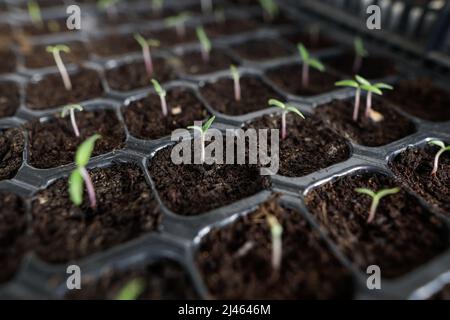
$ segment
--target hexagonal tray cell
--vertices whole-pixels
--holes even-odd
[[[220,78],[216,81],[206,83],[199,89],[203,97],[212,108],[223,114],[237,116],[268,108],[268,100],[272,98],[282,100],[281,96],[261,79],[257,77],[249,75],[244,75],[240,77],[241,96],[241,100],[237,101],[235,98],[234,89],[234,81],[230,78]]]
[[[14,116],[16,112],[20,105],[20,93],[18,85],[16,83],[9,81],[1,81],[0,84],[0,118],[9,117]]]
[[[329,103],[320,106],[315,109],[315,113],[324,120],[327,125],[341,135],[358,144],[371,147],[375,147],[388,144],[405,137],[415,132],[415,125],[407,118],[402,115],[391,105],[386,100],[380,99],[374,99],[372,108],[383,116],[382,120],[378,122],[365,117],[365,103],[361,104],[357,121],[353,120],[354,99],[349,100],[334,100]]]
[[[178,57],[180,65],[181,71],[187,74],[192,75],[198,75],[210,73],[226,69],[228,69],[230,65],[238,63],[235,61],[221,50],[219,49],[213,49],[210,53],[210,58],[208,62],[204,62],[200,51],[193,51],[187,52]]]
[[[23,161],[24,137],[22,131],[16,128],[9,129],[3,130],[0,133],[0,180],[9,179],[13,178],[16,174],[21,166]]]
[[[55,61],[52,54],[46,51],[47,45],[38,45],[34,46],[30,46],[30,48],[26,50],[24,55],[25,67],[33,69],[34,68],[41,68],[55,66]],[[72,42],[68,42],[64,43],[70,48],[70,53],[61,53],[62,59],[65,63],[79,63],[83,60],[87,59],[89,54],[83,43],[79,41]]]
[[[139,52],[142,50],[139,44],[134,37],[133,34],[111,34],[100,37],[96,37],[90,40],[87,44],[90,51],[97,55],[101,57],[107,57],[120,55],[129,53],[134,52]]]
[[[396,155],[390,162],[390,166],[395,175],[431,205],[445,212],[450,216],[450,155],[446,151],[440,157],[438,170],[435,176],[430,175],[433,169],[435,156],[439,150],[438,146],[422,145],[415,147],[410,147]]]
[[[63,263],[99,252],[130,240],[148,232],[158,230],[161,218],[159,206],[152,193],[140,168],[134,164],[116,163],[108,167],[93,169],[89,171],[96,192],[97,204],[96,210],[91,208],[87,199],[79,208],[69,199],[67,178],[62,178],[57,180],[49,186],[35,194],[32,203],[32,232],[35,242],[34,250],[42,260],[52,263]]]
[[[356,172],[315,188],[308,192],[305,199],[308,209],[340,250],[359,268],[364,272],[369,265],[378,265],[381,270],[381,276],[385,278],[394,278],[404,275],[422,265],[442,253],[448,247],[449,239],[446,224],[421,206],[418,200],[403,190],[396,194],[382,198],[372,223],[367,222],[371,199],[368,195],[357,193],[355,188],[367,188],[374,191],[398,186],[398,182],[382,174],[371,172]]]
[[[210,23],[205,24],[205,31],[209,37],[214,38],[222,36],[229,36],[234,34],[238,34],[244,32],[249,32],[254,30],[259,26],[250,19],[227,18],[222,21],[217,21]]]
[[[18,269],[21,260],[26,249],[26,232],[27,222],[25,210],[25,205],[23,201],[19,196],[2,191],[0,193],[0,263],[2,267],[0,270],[0,283],[4,282],[12,278]]]
[[[292,55],[295,52],[289,48],[280,41],[276,39],[263,38],[265,39],[256,39],[248,40],[242,43],[236,44],[231,46],[231,49],[243,59],[255,61],[261,61],[284,57]]]
[[[8,48],[0,48],[0,61],[3,61],[0,65],[0,74],[14,72],[16,69],[16,64],[17,62],[16,55],[13,51]]]
[[[271,199],[261,205],[254,211],[222,227],[216,227],[202,238],[197,250],[196,261],[201,272],[205,283],[214,298],[223,299],[347,299],[352,297],[352,279],[350,273],[343,267],[324,244],[317,231],[312,230],[305,218],[296,210],[281,206],[276,199]],[[282,256],[279,272],[274,269],[272,263],[272,245],[271,230],[267,221],[268,216],[275,217],[282,226]]]
[[[285,140],[280,140],[279,151],[279,155],[280,161],[278,174],[289,177],[297,177],[304,176],[346,160],[350,157],[350,148],[344,139],[325,126],[323,122],[316,117],[311,117],[307,115],[306,121],[296,115],[288,114],[286,118],[287,136]],[[281,129],[281,116],[272,114],[258,118],[248,123],[244,128],[267,129]],[[270,141],[270,132],[268,135],[268,141]]]
[[[318,50],[331,48],[337,45],[334,41],[326,36],[322,33],[317,34],[312,32],[308,32],[304,31],[305,32],[301,32],[287,33],[282,37],[295,46],[301,42],[309,51],[318,51]]]
[[[122,108],[125,123],[131,135],[141,139],[158,139],[169,135],[175,130],[179,128],[184,128],[194,124],[194,121],[201,121],[207,118],[208,113],[206,109],[196,96],[192,90],[179,87],[167,89],[166,99],[168,110],[168,115],[164,117],[162,112],[160,98],[157,94],[151,94],[145,98],[133,101],[128,105]]]
[[[217,208],[227,205],[255,194],[265,189],[269,188],[271,184],[269,178],[260,175],[260,169],[255,165],[211,164],[213,165],[201,164],[174,164],[171,158],[171,153],[174,146],[168,146],[158,151],[149,163],[149,172],[161,199],[166,207],[177,214],[187,216],[198,215]],[[192,159],[195,148],[191,147]],[[225,154],[226,146],[224,141],[223,149]]]
[[[55,73],[44,75],[43,78],[33,82],[28,83],[26,90],[26,99],[27,107],[34,110],[43,110],[58,107],[72,103],[79,103],[88,100],[101,97],[104,93],[104,91],[101,79],[99,75],[96,71],[89,69],[80,69],[74,72],[70,72],[70,77],[72,84],[72,90],[66,90],[63,83],[60,73]],[[52,91],[52,95],[48,93]]]
[[[303,96],[314,96],[329,92],[335,89],[335,82],[341,79],[337,76],[327,71],[323,73],[311,68],[309,72],[309,86],[304,87],[302,83],[302,65],[297,63],[284,65],[278,67],[269,69],[266,74],[271,81],[280,88],[294,95]]]
[[[28,131],[29,149],[29,164],[39,169],[52,168],[68,164],[73,162],[76,150],[83,141],[94,134],[99,134],[103,137],[96,142],[93,155],[98,155],[122,148],[126,137],[124,127],[118,119],[115,112],[111,110],[95,110],[93,111],[84,111],[75,113],[76,122],[80,132],[80,137],[76,137],[72,127],[70,117],[61,118],[59,114],[51,118],[35,119],[26,124],[25,127]]]
[[[387,93],[386,97],[403,110],[414,116],[425,120],[437,122],[448,121],[450,120],[450,92],[438,86],[434,85],[431,79],[427,78],[418,78],[420,79],[408,80],[400,80],[395,86],[395,90]]]
[[[193,285],[192,281],[182,266],[178,263],[168,259],[164,259],[148,265],[146,268],[136,268],[125,271],[111,270],[102,275],[99,280],[90,279],[82,283],[82,289],[73,291],[68,294],[65,298],[78,300],[85,299],[118,299],[121,292],[131,281],[136,281],[143,285],[143,289],[136,299],[141,300],[170,300],[174,299],[178,300],[195,299],[199,299]]]

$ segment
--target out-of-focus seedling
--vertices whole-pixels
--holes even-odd
[[[367,50],[365,49],[363,41],[360,37],[356,37],[354,41],[355,59],[354,58],[353,71],[354,73],[358,73],[360,70],[362,66],[363,58],[367,57],[369,54]]]
[[[66,90],[71,90],[72,88],[72,84],[69,75],[65,66],[62,60],[60,53],[61,52],[70,53],[70,49],[67,45],[61,44],[53,46],[48,46],[46,47],[46,51],[52,54],[54,58],[57,67],[59,71],[63,81]]]
[[[277,218],[273,215],[267,215],[267,222],[270,228],[272,244],[272,266],[275,271],[277,271],[280,269],[282,260],[282,237],[283,229]]]
[[[259,3],[264,12],[264,19],[269,20],[267,21],[272,21],[275,19],[279,12],[279,8],[277,4],[276,4],[274,0],[259,0]]]
[[[208,37],[205,32],[204,28],[202,27],[197,27],[196,29],[196,33],[201,45],[201,49],[202,57],[204,63],[209,63],[210,55],[210,54],[212,47],[211,43]]]
[[[157,80],[153,79],[151,81],[156,92],[159,95],[161,103],[161,107],[163,115],[163,116],[167,116],[168,112],[167,104],[166,99],[166,92],[161,86]]]
[[[110,19],[114,19],[116,16],[117,18],[117,6],[116,8],[117,3],[121,0],[98,0],[97,5],[98,9],[106,12],[107,16]]]
[[[304,87],[308,87],[309,85],[309,71],[310,67],[311,67],[320,71],[320,72],[324,72],[325,71],[325,67],[319,60],[312,57],[311,56],[308,51],[304,46],[302,43],[298,44],[298,48],[301,58],[303,62],[302,79],[302,86]]]
[[[72,104],[64,107],[61,113],[61,117],[63,117],[63,118],[67,116],[67,114],[70,114],[70,118],[72,127],[76,137],[79,137],[80,135],[78,127],[76,122],[75,115],[75,110],[82,111],[83,111],[83,107],[81,105],[77,104]]]
[[[376,122],[382,121],[383,116],[372,109],[372,94],[383,95],[382,90],[392,90],[393,88],[390,84],[381,83],[371,84],[368,80],[356,74],[356,79],[360,85],[360,88],[365,91],[367,91],[365,117],[370,118]]]
[[[241,100],[241,93],[240,80],[240,76],[239,72],[236,67],[237,66],[231,65],[230,70],[231,74],[233,78],[234,86],[234,94],[236,102]]]
[[[287,104],[275,99],[270,99],[268,102],[269,105],[272,106],[282,109],[282,129],[281,127],[282,133],[281,137],[283,141],[287,136],[286,115],[291,112],[295,113],[296,114],[302,118],[305,119],[305,117],[298,109],[291,105]]]
[[[150,47],[159,47],[160,43],[160,41],[156,39],[146,39],[138,33],[134,33],[134,37],[141,47],[142,48],[142,52],[147,73],[149,77],[152,77],[154,69],[153,64]]]
[[[446,146],[444,142],[439,140],[432,140],[428,142],[430,143],[428,144],[437,146],[440,148],[438,152],[436,154],[433,163],[433,169],[431,173],[432,176],[436,176],[438,170],[439,164],[439,160],[442,154],[447,151],[450,151],[450,145]]]
[[[349,79],[350,80],[345,80],[339,81],[334,84],[337,86],[341,86],[352,87],[356,89],[354,105],[353,118],[354,121],[357,121],[358,117],[360,102],[361,90],[360,85],[357,81]]]
[[[142,293],[144,292],[145,288],[145,284],[143,279],[141,278],[134,278],[127,282],[120,290],[115,299],[116,300],[137,300]]]
[[[152,0],[151,7],[154,12],[159,15],[162,11],[164,6],[164,0]]]
[[[213,5],[212,0],[201,0],[201,5],[202,13],[205,14],[210,14],[213,10]]]
[[[186,12],[183,12],[178,15],[166,18],[164,23],[167,27],[174,28],[179,38],[183,38],[185,36],[186,32],[186,23],[190,18],[191,17],[190,13]]]
[[[359,193],[368,195],[372,198],[372,202],[370,207],[369,214],[367,221],[367,223],[371,223],[375,217],[376,211],[380,202],[380,200],[384,197],[398,193],[401,189],[399,188],[385,189],[375,192],[369,189],[363,188],[358,188],[354,190]]]
[[[43,21],[40,7],[36,0],[29,0],[27,4],[28,9],[28,13],[31,20],[34,25],[40,28],[44,27],[43,26]]]
[[[88,194],[91,208],[95,209],[97,205],[95,192],[93,183],[87,170],[86,167],[90,159],[96,141],[102,137],[97,134],[95,134],[84,141],[78,148],[75,156],[75,160],[76,168],[71,174],[69,178],[69,193],[71,201],[76,205],[79,206],[83,203],[83,181],[86,185]]]
[[[197,125],[191,126],[189,126],[186,128],[196,130],[200,132],[201,146],[201,162],[204,163],[205,159],[205,136],[207,132],[211,126],[215,119],[215,116],[213,116],[204,123],[203,126],[195,126]]]

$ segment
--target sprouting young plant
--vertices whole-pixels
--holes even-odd
[[[160,14],[162,11],[164,4],[164,0],[152,0],[152,5],[151,3],[152,9],[155,13]]]
[[[355,59],[354,58],[353,71],[354,73],[358,73],[360,71],[362,64],[363,58],[367,57],[369,52],[365,49],[363,41],[360,37],[356,37],[354,41]]]
[[[27,4],[28,9],[28,13],[31,20],[33,24],[39,27],[42,27],[43,25],[43,21],[40,7],[36,0],[29,0]]]
[[[304,87],[308,87],[309,85],[309,71],[310,67],[311,67],[320,71],[320,72],[324,72],[325,71],[325,67],[319,60],[312,57],[310,55],[308,51],[304,46],[302,43],[298,44],[298,49],[303,62],[302,77],[302,86]]]
[[[60,53],[61,52],[70,53],[70,49],[67,45],[61,44],[53,46],[47,46],[46,49],[47,52],[52,53],[53,56],[57,67],[59,71],[63,81],[66,90],[71,90],[72,88],[72,84],[69,75],[65,66],[62,60]]]
[[[358,188],[354,190],[359,193],[368,195],[372,198],[372,202],[370,207],[369,214],[367,221],[367,223],[371,223],[373,220],[375,216],[376,212],[377,209],[381,199],[389,195],[397,194],[400,190],[400,188],[385,189],[375,192],[369,189],[365,188]]]
[[[259,0],[259,3],[264,12],[264,16],[267,20],[271,21],[278,15],[279,11],[278,5],[276,4],[274,0]]]
[[[268,105],[277,107],[283,110],[282,113],[282,129],[281,127],[282,133],[281,137],[283,141],[287,136],[286,115],[291,112],[292,112],[296,114],[302,118],[305,119],[305,117],[298,109],[291,105],[287,104],[275,99],[271,99],[268,101]]]
[[[97,5],[97,7],[101,10],[105,11],[109,19],[114,19],[117,15],[117,9],[116,4],[121,0],[98,0]]]
[[[145,288],[145,284],[143,279],[141,278],[134,278],[127,282],[120,290],[115,299],[116,300],[137,300],[140,295],[144,292]]]
[[[334,84],[337,86],[341,86],[352,87],[356,89],[354,107],[353,116],[353,120],[357,122],[360,104],[361,89],[360,85],[357,81],[349,79],[350,80],[345,80],[339,81]]]
[[[155,39],[146,39],[138,33],[134,33],[134,37],[141,47],[142,48],[142,52],[147,73],[149,77],[152,77],[154,71],[151,53],[150,47],[157,47],[160,45],[160,41]]]
[[[213,8],[212,0],[201,0],[201,7],[203,14],[208,14],[212,12]]]
[[[283,228],[276,217],[273,215],[267,215],[267,222],[270,228],[272,244],[272,266],[274,270],[278,271],[280,268],[282,260],[282,238]]]
[[[80,135],[78,127],[76,122],[75,115],[75,110],[82,111],[83,111],[83,107],[81,105],[77,104],[73,104],[69,105],[66,105],[63,109],[60,116],[64,118],[68,114],[70,114],[71,124],[76,137],[79,137]]]
[[[203,126],[195,126],[197,125],[192,126],[188,126],[188,129],[191,129],[196,130],[200,132],[201,146],[201,162],[204,163],[205,159],[205,136],[207,132],[211,126],[215,119],[215,116],[213,116],[204,123]]]
[[[95,134],[84,141],[78,148],[75,156],[75,160],[76,168],[71,174],[69,178],[69,193],[71,201],[76,205],[79,206],[83,203],[83,181],[86,185],[91,208],[95,209],[97,205],[96,202],[96,197],[93,183],[87,170],[86,167],[90,159],[96,141],[102,137],[97,134]]]
[[[196,28],[196,33],[201,45],[201,49],[202,57],[204,63],[208,63],[210,58],[210,54],[212,47],[211,43],[208,37],[205,32],[204,28],[200,26]]]
[[[165,21],[165,25],[168,27],[175,28],[177,35],[179,38],[183,38],[185,36],[186,32],[186,28],[185,24],[189,19],[192,16],[187,12],[183,12],[178,15],[166,18]]]
[[[240,80],[240,76],[239,72],[236,67],[237,66],[231,65],[230,67],[230,71],[233,78],[234,86],[234,94],[236,102],[241,100],[241,93]]]
[[[166,99],[166,92],[161,86],[157,80],[153,79],[151,81],[156,92],[159,96],[160,97],[161,105],[163,116],[167,116],[168,111]]]
[[[382,95],[382,90],[386,89],[388,90],[392,90],[393,88],[391,85],[383,83],[378,83],[372,84],[366,79],[358,75],[354,76],[359,83],[362,90],[367,91],[365,117],[367,118],[371,117],[373,112],[372,107],[372,96],[373,94]],[[373,120],[378,121],[382,119],[382,118],[381,114],[380,116]]]
[[[444,142],[439,140],[432,140],[428,142],[430,143],[428,144],[437,146],[440,148],[438,152],[436,154],[433,163],[433,169],[431,173],[432,176],[436,176],[438,169],[439,165],[439,161],[440,157],[444,152],[449,151],[450,151],[450,145],[446,146]]]

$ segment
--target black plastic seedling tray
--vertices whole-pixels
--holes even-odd
[[[392,280],[382,279],[382,290],[368,290],[366,285],[367,275],[342,253],[339,247],[321,227],[305,203],[305,196],[317,187],[345,176],[366,172],[377,172],[394,177],[389,164],[395,155],[409,147],[421,146],[434,137],[450,143],[450,122],[432,122],[419,119],[394,106],[392,107],[412,122],[415,129],[413,133],[383,146],[367,147],[346,140],[350,153],[347,160],[301,177],[271,176],[272,189],[262,191],[230,204],[196,216],[181,216],[171,211],[160,197],[148,167],[157,152],[173,143],[168,136],[154,140],[137,139],[125,129],[126,139],[123,148],[93,158],[89,164],[89,169],[109,166],[114,163],[133,163],[139,167],[161,210],[161,222],[158,229],[101,252],[63,264],[47,264],[31,251],[24,256],[14,276],[0,286],[0,298],[14,298],[63,299],[69,292],[66,286],[66,265],[75,264],[80,266],[83,278],[95,280],[112,271],[119,272],[140,269],[165,259],[177,262],[187,275],[199,298],[211,298],[210,292],[196,262],[196,255],[202,239],[213,229],[221,228],[252,212],[275,193],[281,193],[280,202],[305,217],[333,254],[351,275],[351,290],[353,299],[427,299],[442,288],[448,280],[447,274],[450,270],[450,250],[446,251],[405,275]],[[301,63],[294,45],[283,39],[284,35],[298,31],[305,31],[305,25],[318,22],[327,36],[338,45],[313,53],[324,61],[341,53],[351,44],[355,33],[335,26],[334,22],[307,15],[291,4],[281,4],[282,12],[292,20],[286,25],[264,26],[242,34],[218,37],[213,40],[214,48],[221,49],[237,63],[242,74],[255,76],[285,99],[297,105],[309,117],[318,106],[335,99],[342,100],[352,99],[354,90],[340,89],[312,97],[301,97],[286,92],[267,77],[267,72],[278,66]],[[17,72],[0,76],[0,81],[12,81],[20,87],[20,106],[14,116],[0,119],[0,128],[21,128],[25,141],[22,165],[13,179],[0,181],[0,190],[18,195],[25,200],[27,220],[32,220],[31,206],[37,192],[44,189],[60,178],[67,177],[74,168],[74,163],[50,169],[38,169],[31,166],[28,135],[23,125],[35,118],[45,120],[61,110],[62,106],[36,111],[27,106],[26,94],[28,85],[45,75],[58,72],[54,67],[31,70],[24,68],[21,51],[16,47],[18,63]],[[105,71],[133,61],[142,61],[138,52],[113,57],[101,58],[91,53],[84,66],[99,72],[104,91],[101,96],[85,101],[80,101],[86,110],[112,109],[124,128],[123,107],[154,92],[149,86],[126,91],[111,90],[105,76]],[[202,87],[223,78],[231,78],[227,68],[214,73],[192,76],[178,72],[174,80],[164,83],[165,88],[187,88],[200,100],[208,112],[216,116],[214,127],[222,130],[241,127],[259,117],[277,112],[273,107],[239,116],[231,116],[217,112],[214,105],[210,105],[201,92]],[[430,73],[423,65],[421,57],[391,48],[388,43],[377,39],[366,39],[366,45],[370,51],[388,56],[395,61],[396,75],[381,79],[396,84],[401,79],[425,76],[432,77],[436,84],[449,90],[448,79],[436,73]],[[259,39],[278,39],[292,54],[279,58],[257,62],[243,59],[231,49],[233,45]],[[128,32],[137,26],[129,23],[115,27],[105,28],[101,31],[65,33],[34,37],[33,43],[42,44],[75,40],[87,43],[91,39],[106,33]],[[227,16],[244,19],[261,15],[258,6],[250,6],[246,11],[236,4],[224,2]],[[162,49],[154,57],[172,58],[191,50],[198,51],[198,46],[195,42]],[[432,206],[408,188],[404,188],[438,219],[444,223],[448,234],[450,230],[450,216]],[[26,13],[9,2],[13,13],[1,16],[1,20],[16,26],[26,21]],[[138,25],[140,29],[152,30],[164,27],[161,20]],[[214,21],[213,16],[191,19],[189,26]],[[149,9],[144,2],[134,1],[126,5],[129,10],[138,8]],[[179,7],[196,3],[196,1],[168,1],[168,6]],[[58,16],[62,11],[52,7],[44,12],[51,16]],[[95,17],[95,6],[86,5],[86,13]],[[68,69],[75,71],[80,67],[72,63]],[[349,77],[338,73],[343,78]]]

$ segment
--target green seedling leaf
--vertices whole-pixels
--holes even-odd
[[[79,170],[75,169],[71,174],[69,178],[69,193],[71,201],[76,205],[79,206],[82,204],[83,198],[83,184],[84,182],[81,174]]]
[[[113,5],[114,5],[120,1],[118,0],[99,0],[97,3],[97,7],[102,10],[104,10]]]
[[[354,41],[354,45],[355,51],[356,54],[361,57],[365,57],[368,56],[368,51],[365,49],[363,41],[360,37],[356,37]]]
[[[39,4],[34,0],[29,0],[28,3],[28,12],[33,24],[42,24],[43,21]]]
[[[166,96],[166,92],[161,86],[157,80],[153,79],[151,81],[156,92],[159,96],[163,96],[164,97]]]
[[[362,85],[366,85],[370,86],[371,84],[370,82],[361,76],[359,75],[355,75],[355,79]]]
[[[143,279],[139,278],[137,278],[130,280],[120,291],[116,296],[116,300],[137,300],[141,294],[142,294],[145,289],[145,284]]]
[[[269,15],[269,16],[273,18],[274,17],[278,14],[279,10],[278,5],[272,0],[259,0],[259,2],[264,11],[266,11]]]
[[[191,15],[189,12],[183,12],[178,15],[169,17],[164,20],[165,25],[168,27],[175,27],[179,25],[180,24],[184,23],[190,19]]]
[[[375,87],[379,89],[383,89],[392,90],[394,89],[393,86],[389,85],[390,84],[381,83],[378,83],[374,84],[374,88]]]
[[[310,58],[307,63],[312,67],[320,71],[320,72],[324,72],[325,71],[325,67],[320,61],[316,59],[312,59]]]
[[[357,192],[363,194],[365,194],[373,198],[376,196],[375,192],[372,191],[372,190],[364,188],[358,188],[354,190]]]
[[[301,57],[303,61],[308,61],[310,57],[310,56],[308,51],[303,44],[299,43],[297,46]]]
[[[210,52],[212,48],[211,42],[210,41],[205,32],[204,28],[200,26],[196,28],[196,33],[199,40],[204,51],[206,52]]]
[[[435,145],[442,149],[445,149],[446,148],[445,143],[443,141],[437,140],[432,140],[428,142],[428,144],[433,145]],[[450,148],[450,146],[446,147],[448,148]]]
[[[362,89],[366,91],[374,93],[380,95],[382,95],[382,91],[378,88],[371,85],[362,85],[361,88]]]
[[[287,108],[286,107],[284,103],[278,100],[274,99],[270,99],[268,102],[269,105],[272,106],[277,107],[283,109]]]
[[[58,53],[62,51],[62,52],[69,53],[71,48],[66,45],[62,44],[57,44],[59,45],[52,46],[48,46],[46,47],[46,51],[50,53]]]
[[[359,88],[359,83],[353,80],[343,80],[335,83],[335,86],[345,86],[350,87]]]
[[[230,71],[232,76],[234,80],[234,81],[238,81],[240,77],[239,73],[235,65],[231,65],[230,67]]]
[[[88,163],[90,159],[96,141],[102,137],[98,134],[95,134],[84,141],[78,148],[75,157],[75,162],[77,166],[81,167],[85,167]]]
[[[208,120],[202,127],[202,132],[205,133],[207,132],[214,121],[215,120],[215,116],[214,116],[209,119]]]
[[[149,46],[150,47],[159,47],[160,45],[160,41],[156,39],[145,39],[144,37],[137,33],[135,33],[134,36],[135,40],[139,43],[142,48]]]
[[[305,116],[296,108],[292,106],[288,105],[287,104],[286,110],[290,112],[292,112],[296,114],[302,118],[305,119]]]
[[[61,117],[63,117],[67,116],[68,113],[69,115],[70,110],[74,110],[83,111],[83,107],[81,105],[77,104],[72,104],[70,105],[66,105],[63,109],[61,113]]]

